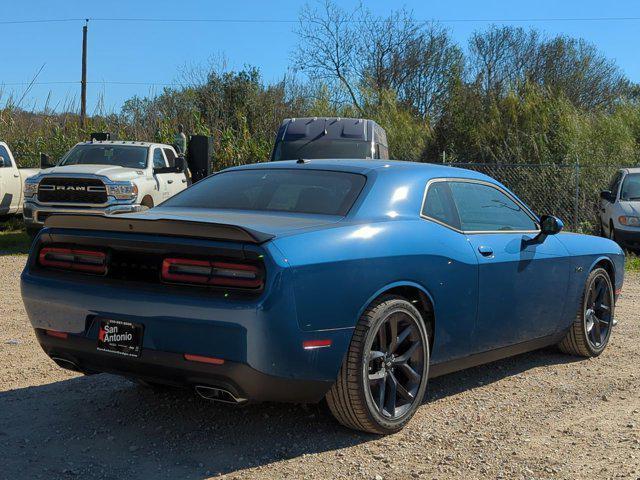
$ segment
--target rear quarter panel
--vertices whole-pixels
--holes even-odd
[[[408,219],[345,225],[288,237],[277,238],[274,243],[283,254],[293,273],[297,316],[300,328],[307,331],[329,329],[353,329],[362,313],[371,301],[384,291],[397,286],[414,286],[420,288],[432,301],[436,323],[436,331],[432,356],[434,363],[468,354],[468,342],[475,322],[477,291],[477,266],[475,256],[465,237],[440,225],[421,219]]]

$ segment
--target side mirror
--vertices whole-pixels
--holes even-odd
[[[3,156],[0,156],[0,168],[7,166],[7,162]]]
[[[548,215],[543,215],[540,219],[541,235],[554,235],[558,233],[563,229],[564,225],[562,221],[558,218],[554,216]]]
[[[51,160],[50,156],[44,153],[40,153],[40,168],[43,169],[51,168],[51,167],[55,166]]]
[[[183,155],[178,155],[180,156],[176,157],[174,162],[175,170],[178,173],[182,173],[185,169],[185,159]]]
[[[600,192],[600,198],[607,201],[612,202],[614,201],[614,196],[612,192],[608,190],[606,190]]]

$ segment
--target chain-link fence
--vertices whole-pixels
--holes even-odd
[[[598,207],[600,191],[606,190],[615,173],[624,166],[612,166],[569,164],[499,164],[477,163],[448,163],[447,165],[475,170],[490,176],[502,183],[515,193],[537,214],[551,214],[563,219],[567,230],[585,233],[599,233]]]

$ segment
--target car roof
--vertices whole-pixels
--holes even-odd
[[[272,162],[264,162],[232,167],[226,170],[261,169],[298,169],[325,170],[342,171],[367,175],[372,172],[379,171],[393,172],[397,174],[418,175],[423,178],[441,178],[445,177],[458,178],[468,178],[485,180],[497,183],[494,179],[476,171],[439,164],[393,160],[347,159],[318,159],[304,160],[291,160]]]
[[[640,167],[629,167],[622,169],[628,173],[640,173]]]
[[[170,145],[152,142],[134,141],[114,140],[110,140],[100,141],[95,140],[91,141],[80,142],[75,145],[118,145],[135,146],[150,147],[157,146],[163,148],[172,148]]]

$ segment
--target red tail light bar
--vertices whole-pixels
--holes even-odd
[[[166,282],[242,288],[257,289],[262,287],[263,281],[260,269],[256,266],[248,264],[223,262],[219,261],[177,258],[164,258],[162,265],[162,280]]]
[[[38,261],[41,266],[45,267],[89,273],[100,275],[106,274],[107,269],[106,254],[102,251],[60,247],[44,247],[39,251]]]

